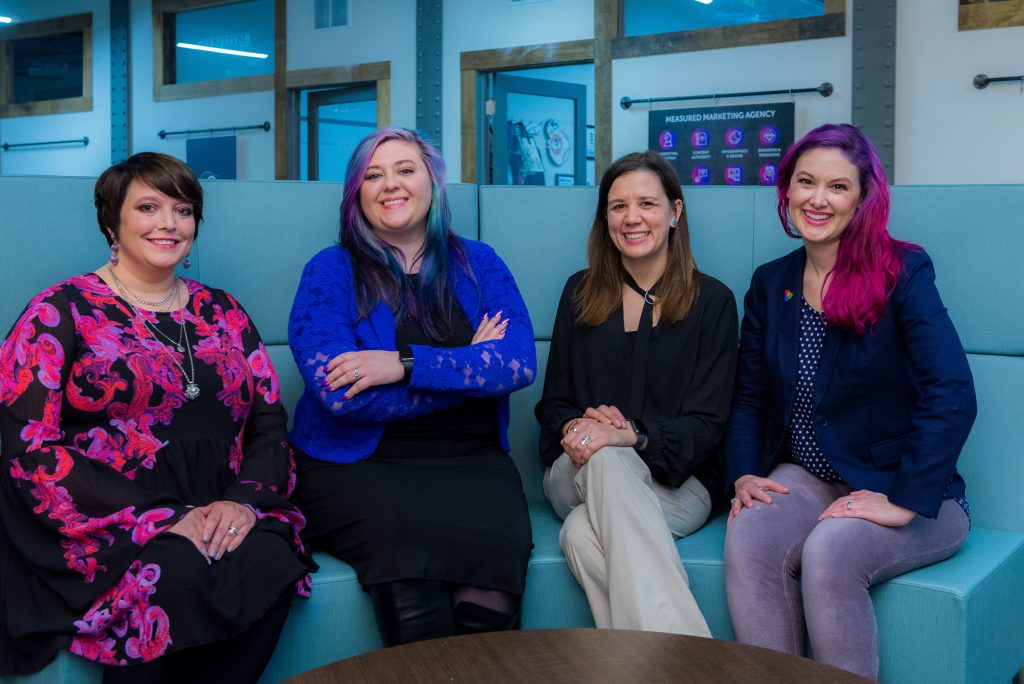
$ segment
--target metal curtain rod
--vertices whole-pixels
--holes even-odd
[[[269,121],[265,121],[261,124],[246,126],[238,126],[192,130],[170,131],[160,130],[157,135],[164,140],[167,136],[178,135],[207,134],[221,132],[232,132],[261,129],[268,132],[272,129]]]
[[[973,84],[976,89],[985,89],[990,83],[1003,82],[1010,82],[1019,81],[1024,88],[1024,75],[997,77],[990,77],[984,74],[977,74],[973,80]]]
[[[89,143],[89,137],[82,137],[84,138],[76,139],[50,141],[23,143],[4,143],[0,145],[0,149],[7,151],[13,148],[55,145],[66,144],[80,144],[87,147]]]
[[[826,98],[834,92],[834,86],[829,82],[824,82],[820,85],[815,87],[730,93],[697,95],[655,98],[635,99],[624,97],[620,100],[620,107],[628,110],[633,104],[644,103],[650,104],[660,102],[697,100],[748,97],[768,95],[791,95],[815,92]]]

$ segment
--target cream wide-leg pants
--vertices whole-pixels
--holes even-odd
[[[564,520],[559,542],[572,572],[585,591],[597,627],[652,631],[708,637],[712,636],[689,589],[687,577],[673,540],[697,530],[710,515],[711,503],[707,489],[692,476],[677,490],[652,481],[649,469],[633,448],[603,447],[580,469],[563,453],[545,473],[544,490],[556,513]]]

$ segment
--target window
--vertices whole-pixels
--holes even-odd
[[[349,5],[348,0],[314,0],[314,29],[318,30],[348,26],[350,21],[349,18]]]
[[[624,0],[624,36],[631,36],[749,24],[825,15],[825,0],[718,0],[714,2],[703,0]]]
[[[161,100],[255,91],[272,89],[275,63],[275,0],[251,0],[228,2],[221,0],[154,0],[154,99]]]
[[[839,36],[845,35],[846,0],[684,0],[617,0],[622,18],[619,35],[612,44],[612,57],[616,59],[699,50],[716,49]]]
[[[8,26],[0,30],[0,116],[9,117],[90,111],[92,107],[92,69],[91,40],[92,14],[83,14],[61,18]]]

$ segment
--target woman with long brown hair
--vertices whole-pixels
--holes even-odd
[[[684,201],[675,170],[656,152],[626,154],[603,175],[588,245],[588,268],[570,277],[563,291],[555,321],[543,395],[535,411],[541,426],[541,457],[548,467],[544,481],[546,495],[564,522],[560,538],[569,566],[586,592],[597,627],[711,635],[689,591],[687,577],[672,539],[694,532],[705,522],[723,482],[716,453],[727,419],[736,361],[737,316],[734,298],[727,286],[697,270],[690,248]]]

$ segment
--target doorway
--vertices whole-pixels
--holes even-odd
[[[293,107],[298,110],[296,135],[298,156],[294,177],[302,180],[343,182],[348,161],[358,142],[378,127],[378,108],[376,86],[372,84],[353,84],[348,86],[293,91]]]
[[[488,79],[490,95],[485,102],[487,124],[481,133],[487,139],[480,141],[480,147],[486,151],[487,163],[480,166],[485,175],[481,183],[505,185],[585,185],[593,182],[592,163],[588,179],[587,148],[588,88],[583,84],[524,76],[521,70],[513,76],[507,73],[490,74]],[[541,70],[547,72],[575,66]]]

